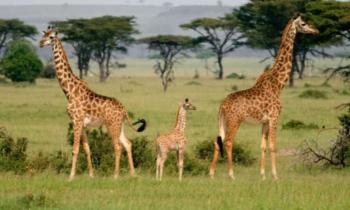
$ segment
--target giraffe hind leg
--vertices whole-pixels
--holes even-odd
[[[269,128],[267,123],[264,123],[262,129],[262,133],[261,150],[261,154],[260,167],[260,171],[261,179],[264,180],[265,180],[266,176],[265,175],[265,167],[266,151],[266,147],[268,138]]]
[[[89,147],[87,135],[85,130],[83,130],[82,134],[83,148],[85,152],[87,161],[88,169],[90,178],[91,177],[93,177],[93,169],[91,157],[90,147]]]
[[[135,172],[133,160],[132,153],[132,145],[130,141],[129,141],[125,135],[124,131],[124,127],[122,125],[120,137],[120,141],[124,148],[126,149],[128,158],[129,165],[130,171],[131,176],[135,176]]]

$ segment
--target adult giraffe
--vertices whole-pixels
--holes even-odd
[[[260,174],[263,180],[265,179],[265,158],[267,139],[269,139],[269,148],[270,148],[272,175],[274,179],[278,179],[276,168],[276,148],[275,150],[277,121],[282,107],[280,101],[280,95],[283,88],[289,77],[292,65],[292,58],[294,42],[297,33],[313,34],[317,34],[318,30],[313,26],[305,23],[299,15],[298,17],[289,21],[283,32],[281,43],[277,56],[272,67],[266,71],[257,79],[256,83],[252,88],[232,93],[226,97],[219,109],[218,118],[219,129],[220,133],[215,143],[215,147],[212,161],[210,167],[209,175],[212,177],[214,176],[219,150],[223,155],[223,139],[224,141],[228,163],[228,173],[230,178],[234,179],[232,157],[232,149],[233,139],[241,123],[245,121],[253,121],[263,125],[262,134],[261,151]]]
[[[123,145],[127,152],[131,176],[135,175],[131,149],[131,143],[126,137],[123,130],[123,123],[126,119],[130,126],[135,130],[139,132],[144,131],[146,124],[145,120],[141,119],[134,123],[131,123],[127,111],[121,103],[116,99],[100,95],[89,89],[84,81],[80,80],[72,71],[64,49],[56,30],[49,26],[47,30],[43,32],[43,36],[39,43],[40,47],[51,45],[52,47],[57,79],[68,101],[67,110],[70,117],[73,122],[74,137],[72,165],[69,180],[73,179],[75,175],[77,160],[81,137],[83,142],[83,147],[86,154],[89,172],[89,176],[93,177],[93,171],[89,146],[85,131],[85,127],[105,125],[113,141],[115,153],[115,177],[118,177],[119,173],[119,167],[121,152],[121,145]],[[131,126],[139,123],[143,124],[137,129]]]

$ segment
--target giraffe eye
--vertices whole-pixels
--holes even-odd
[[[300,25],[305,26],[306,26],[306,23],[303,23]]]

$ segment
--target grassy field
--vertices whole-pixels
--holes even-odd
[[[19,176],[8,173],[0,173],[0,209],[25,209],[29,206],[34,209],[207,209],[350,209],[350,170],[323,169],[317,168],[310,169],[302,167],[296,156],[287,156],[281,152],[295,149],[306,139],[311,139],[316,136],[317,130],[283,130],[281,125],[293,119],[328,127],[339,127],[337,117],[345,111],[333,109],[337,104],[349,102],[349,95],[337,93],[348,89],[340,79],[333,80],[330,87],[318,87],[324,79],[313,70],[305,80],[296,80],[296,88],[286,88],[282,94],[283,111],[280,117],[277,137],[279,182],[272,181],[270,175],[265,182],[260,181],[258,170],[258,161],[250,167],[235,167],[236,181],[227,180],[225,165],[219,165],[216,177],[213,181],[206,176],[189,177],[184,174],[184,181],[180,184],[175,177],[166,174],[163,183],[156,182],[153,175],[139,170],[137,178],[131,178],[126,174],[116,181],[111,177],[96,177],[90,180],[86,174],[77,176],[72,183],[67,182],[68,175],[57,175],[51,171],[40,174]],[[256,77],[267,64],[261,64],[254,58],[244,59],[232,58],[225,61],[228,71],[248,75],[246,80],[215,80],[202,69],[203,63],[197,60],[185,61],[177,68],[177,79],[165,95],[162,91],[160,81],[152,72],[153,61],[143,60],[125,60],[129,68],[117,72],[104,84],[99,84],[96,77],[87,78],[90,88],[101,94],[116,97],[137,117],[144,117],[149,123],[144,134],[153,140],[158,133],[166,131],[174,124],[178,103],[188,97],[198,109],[188,115],[187,136],[189,140],[187,151],[191,153],[193,145],[197,142],[215,138],[217,134],[216,115],[220,103],[226,95],[230,93],[233,85],[241,89],[247,88],[254,84]],[[66,100],[56,81],[39,79],[36,85],[26,85],[0,84],[0,126],[5,126],[14,137],[28,137],[30,155],[40,151],[47,153],[59,150],[70,151],[71,149],[66,140],[67,129],[69,120],[66,113]],[[260,126],[242,124],[235,141],[250,148],[254,156],[259,160],[261,132]],[[328,99],[305,99],[297,96],[306,89],[316,89],[326,92]],[[323,134],[320,141],[324,146],[338,131],[333,131]],[[320,60],[314,65],[319,66],[333,65],[338,61]],[[194,84],[191,78],[197,68],[201,76]],[[139,135],[128,129],[126,134],[131,138]],[[306,83],[316,87],[305,87]]]

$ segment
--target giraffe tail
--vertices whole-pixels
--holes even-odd
[[[218,116],[219,133],[219,137],[218,135],[216,143],[218,144],[221,156],[223,157],[224,155],[223,147],[223,143],[225,135],[225,130],[224,119],[223,119],[224,117],[222,112],[220,108],[220,110]]]
[[[141,132],[145,130],[147,124],[145,119],[138,119],[138,120],[134,122],[133,123],[130,119],[127,113],[126,112],[126,117],[129,125],[132,129],[138,132]],[[142,124],[137,128],[133,127],[138,124]]]
[[[219,147],[219,149],[221,157],[225,156],[224,155],[223,146],[223,142],[221,136],[218,136],[217,139],[217,141],[216,141]]]

